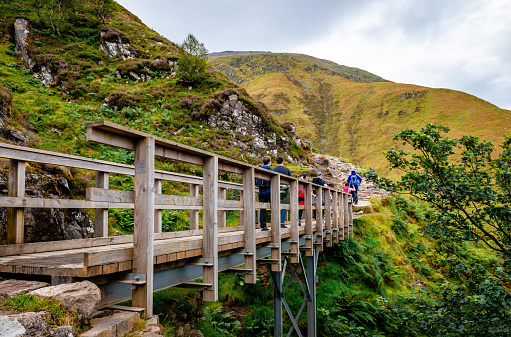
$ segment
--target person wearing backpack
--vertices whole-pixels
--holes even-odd
[[[258,178],[256,178],[255,183],[256,187],[259,187],[258,200],[260,202],[267,203],[271,201],[271,194],[270,181]],[[268,231],[266,219],[266,209],[260,209],[260,226],[262,231]],[[271,158],[268,156],[263,156],[263,164],[262,168],[267,169],[271,171],[275,171],[270,166],[271,162]]]
[[[355,171],[352,171],[350,175],[347,179],[347,183],[349,184],[349,187],[354,189],[354,191],[352,190],[351,192],[353,199],[354,206],[358,204],[358,192],[359,186],[362,181],[362,178],[358,175],[357,175]]]
[[[289,185],[281,184],[280,187],[280,200],[281,204],[290,204],[290,189]],[[282,156],[278,156],[276,160],[277,160],[277,165],[274,169],[274,171],[284,175],[292,176],[290,169],[284,166],[284,159]],[[281,228],[287,228],[284,223],[286,218],[287,213],[287,209],[281,209],[281,218],[280,222],[281,224]]]
[[[303,187],[299,187],[298,190],[298,196],[299,206],[304,205],[305,205],[305,188]],[[301,220],[303,212],[303,209],[299,209],[299,216],[298,223],[300,227],[301,225]],[[303,181],[306,181],[307,175],[304,173],[300,175],[299,179]]]
[[[323,187],[328,187],[327,183],[326,182],[323,178],[323,176],[322,172],[317,172],[317,177],[313,178],[312,183],[315,184],[319,185]],[[325,194],[323,190],[322,195],[322,204],[324,207],[325,203]],[[313,212],[313,219],[316,219],[316,209],[314,209]],[[314,200],[313,205],[316,205],[315,201]]]

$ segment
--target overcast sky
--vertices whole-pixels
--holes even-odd
[[[212,52],[229,50],[282,52],[301,53],[333,61],[339,64],[363,69],[394,82],[422,85],[430,87],[460,90],[474,95],[505,109],[511,109],[511,0],[268,0],[245,1],[241,0],[181,0],[177,1],[153,0],[116,0],[122,5],[140,18],[145,24],[170,40],[177,43],[182,42],[188,33],[192,33]]]

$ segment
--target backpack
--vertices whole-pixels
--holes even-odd
[[[358,185],[358,180],[356,175],[351,175],[350,178],[350,186],[354,186]]]
[[[298,197],[303,199],[305,195],[305,191],[304,188],[300,187],[298,190]]]
[[[270,187],[270,181],[258,178],[255,178],[255,186],[261,188],[261,187],[265,188]]]

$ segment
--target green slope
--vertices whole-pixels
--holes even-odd
[[[278,143],[284,137],[291,140],[291,134],[242,88],[234,84],[212,67],[207,67],[205,80],[192,86],[180,84],[175,75],[175,63],[184,53],[177,45],[150,29],[135,16],[113,1],[111,10],[106,16],[106,27],[92,8],[92,2],[87,1],[75,2],[72,9],[64,13],[60,25],[60,34],[52,28],[49,10],[38,10],[33,6],[39,2],[31,0],[0,3],[0,90],[4,99],[0,101],[3,120],[0,135],[3,141],[12,142],[20,141],[6,135],[7,130],[21,131],[28,140],[24,142],[29,146],[101,158],[113,156],[85,141],[84,123],[104,119],[190,145],[242,160],[257,162],[258,158],[247,158],[235,144],[241,142],[250,144],[250,137],[207,126],[208,115],[218,112],[230,95],[235,93],[251,114],[261,117],[261,132],[265,135],[275,132]],[[48,88],[43,86],[24,65],[15,53],[13,25],[17,18],[25,18],[29,23],[29,30],[27,53],[32,61],[38,65],[34,69],[45,67],[53,74],[52,82]],[[121,41],[130,54],[127,60],[119,54],[110,57],[100,49],[101,34],[107,42]],[[292,149],[287,151],[282,147],[279,152],[302,158],[306,156],[303,149],[290,143]],[[115,155],[114,160],[126,161],[125,155]]]
[[[431,121],[451,128],[451,136],[470,134],[499,143],[503,140],[502,135],[511,130],[511,112],[463,92],[445,89],[436,89],[414,85],[389,82],[362,70],[338,65],[332,62],[298,54],[251,54],[210,59],[210,63],[245,88],[252,95],[266,104],[271,112],[282,122],[294,122],[299,134],[319,151],[344,158],[362,167],[374,166],[378,170],[388,171],[387,163],[381,153],[393,145],[393,133],[407,127],[416,128]]]

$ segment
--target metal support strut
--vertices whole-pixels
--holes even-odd
[[[307,336],[313,337],[317,336],[316,321],[316,272],[319,252],[315,249],[313,256],[306,256],[306,267],[301,253],[299,255],[299,263],[292,264],[287,256],[284,258],[282,271],[270,271],[271,276],[274,288],[274,336],[279,337],[283,336],[283,308],[284,306],[291,322],[291,325],[287,334],[290,337],[294,330],[298,336],[303,337],[303,335],[299,328],[298,323],[300,317],[306,306],[307,308]],[[298,312],[294,315],[286,300],[285,293],[293,280],[296,281],[302,292],[304,300]],[[284,283],[284,277],[288,265],[289,265],[291,276]],[[303,282],[300,277],[300,269],[303,280]]]

